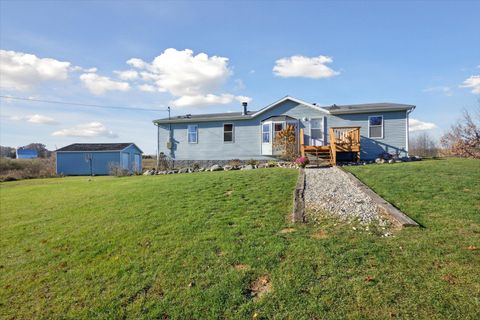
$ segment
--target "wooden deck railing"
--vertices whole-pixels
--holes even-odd
[[[330,162],[332,165],[336,165],[337,159],[337,152],[352,152],[356,155],[356,159],[359,160],[360,152],[360,127],[330,127],[329,130],[329,143],[328,145],[330,153]],[[300,150],[301,156],[305,156],[307,152],[311,153],[320,152],[320,150],[326,148],[321,146],[317,147],[313,146],[305,146],[304,137],[304,129],[302,128],[300,129],[299,138]]]
[[[338,146],[346,146],[344,147],[353,146],[360,146],[360,127],[330,127],[329,130],[330,144],[334,144]]]

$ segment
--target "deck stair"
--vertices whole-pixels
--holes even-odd
[[[337,154],[344,152],[353,153],[356,161],[359,161],[360,153],[360,127],[330,127],[328,137],[329,144],[322,146],[311,146],[305,145],[304,138],[304,128],[300,129],[300,151],[302,156],[307,156],[312,164],[314,161],[318,166],[321,160],[328,161],[330,165],[335,166],[337,162]]]

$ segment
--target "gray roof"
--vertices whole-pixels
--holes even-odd
[[[402,104],[392,103],[382,102],[384,103],[370,103],[364,104],[342,105],[322,106],[322,108],[328,110],[332,114],[341,114],[356,113],[360,113],[380,111],[410,110],[416,107],[413,105]]]
[[[248,111],[246,115],[243,115],[242,112],[217,113],[205,114],[198,114],[194,115],[190,114],[168,118],[157,119],[152,122],[161,124],[174,123],[187,123],[198,122],[221,121],[242,120],[251,119],[271,108],[275,107],[276,104],[287,99],[316,108],[330,114],[349,114],[373,112],[405,110],[415,109],[414,105],[391,103],[369,103],[365,104],[343,105],[322,106],[314,104],[310,104],[298,99],[287,96],[282,99],[258,111]]]
[[[298,120],[294,118],[287,115],[281,115],[279,116],[272,116],[262,120],[263,121],[271,120],[272,121],[283,121],[294,120]]]
[[[205,121],[228,120],[233,120],[250,119],[252,115],[256,111],[247,111],[247,114],[245,115],[241,112],[214,113],[208,114],[190,114],[172,117],[170,118],[165,118],[154,120],[154,122],[163,123],[179,123],[190,122]]]
[[[55,151],[83,151],[87,152],[102,151],[121,151],[133,144],[141,151],[135,144],[130,142],[131,143],[77,143],[66,146]]]

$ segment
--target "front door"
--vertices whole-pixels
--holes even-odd
[[[323,118],[319,118],[321,119],[311,119],[310,122],[310,145],[313,146],[320,146],[324,145],[324,141],[323,124],[324,123]]]

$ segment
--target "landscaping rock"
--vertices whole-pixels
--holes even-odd
[[[204,172],[205,170],[206,169],[202,167],[198,169],[198,172]]]
[[[228,171],[233,170],[234,167],[230,165],[226,165],[223,167],[224,171]]]
[[[391,159],[387,161],[389,162],[387,163],[391,164],[395,163],[395,160],[393,159]]]
[[[241,170],[250,170],[254,169],[254,166],[252,165],[247,165],[243,167],[242,166]]]
[[[189,173],[189,168],[182,168],[177,172],[180,173]]]
[[[314,220],[324,218],[326,214],[335,216],[342,220],[355,221],[366,224],[377,222],[381,225],[386,225],[388,221],[383,218],[377,205],[369,196],[351,182],[346,174],[338,168],[320,168],[318,169],[305,169],[306,179],[305,194],[305,204],[307,220]]]
[[[220,166],[221,165],[214,164],[216,165],[211,166],[210,171],[219,171],[224,169]]]
[[[268,168],[269,167],[268,163],[261,163],[256,167],[261,168]]]
[[[382,164],[386,161],[382,158],[377,158],[376,160],[375,158],[375,163],[380,164]]]

